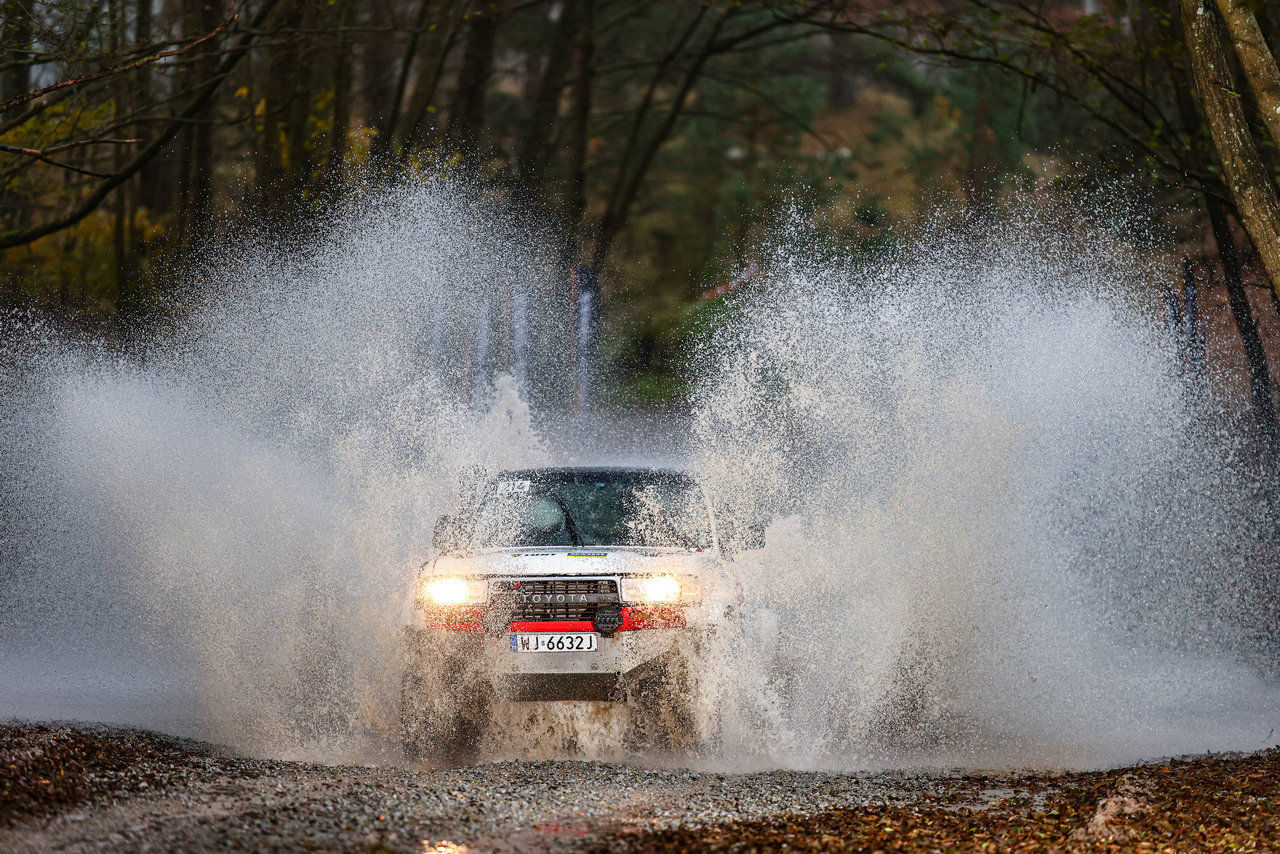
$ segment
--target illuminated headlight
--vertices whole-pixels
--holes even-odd
[[[622,579],[622,598],[624,602],[651,604],[695,604],[701,601],[702,592],[700,580],[696,576],[654,575]]]
[[[424,599],[427,604],[439,606],[448,605],[469,605],[484,604],[487,600],[487,585],[485,581],[477,579],[447,578],[434,579],[427,583],[423,589]]]

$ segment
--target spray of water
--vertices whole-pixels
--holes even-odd
[[[5,412],[14,465],[6,467],[7,576],[12,579],[6,649],[21,657],[42,649],[59,664],[143,637],[144,655],[190,676],[182,728],[256,753],[339,757],[364,748],[351,735],[395,731],[401,612],[416,567],[427,554],[434,516],[454,509],[459,472],[468,467],[537,464],[543,453],[518,387],[541,371],[544,385],[558,385],[557,344],[535,307],[550,302],[538,292],[546,280],[533,252],[489,210],[459,201],[459,187],[442,182],[362,199],[313,249],[286,254],[240,248],[209,259],[205,277],[214,282],[189,318],[171,328],[141,362],[19,336],[10,352],[8,385],[23,392],[20,408]],[[95,661],[89,666],[114,675],[129,668]],[[504,348],[491,345],[491,331],[505,324]],[[37,689],[43,676],[8,682]]]
[[[858,261],[792,249],[774,251],[757,285],[734,298],[734,320],[700,350],[689,463],[733,517],[771,521],[765,550],[739,555],[744,619],[720,631],[703,664],[699,703],[709,765],[853,768],[902,763],[1086,765],[1185,751],[1263,747],[1280,697],[1265,673],[1274,656],[1274,556],[1262,485],[1214,400],[1186,385],[1154,320],[1133,297],[1156,271],[1109,236],[1027,214],[975,241],[934,237],[892,257]],[[545,424],[574,404],[565,294],[530,240],[456,185],[443,181],[360,197],[311,248],[286,252],[247,242],[208,260],[188,312],[139,360],[25,328],[5,332],[2,481],[4,575],[0,712],[41,717],[109,717],[217,739],[257,755],[394,759],[402,609],[436,515],[453,511],[462,470],[560,462]],[[619,757],[623,723],[614,709],[564,705],[500,710],[486,743],[492,755]],[[74,705],[75,679],[31,700],[72,661],[102,697],[104,680],[119,680],[119,697],[155,694],[152,707]]]
[[[736,324],[703,352],[704,380],[696,403],[697,465],[736,514],[773,519],[767,550],[744,560],[745,581],[761,608],[752,640],[731,640],[718,656],[748,678],[729,689],[733,749],[773,761],[825,767],[909,762],[1004,765],[1104,763],[1180,752],[1263,747],[1279,716],[1276,686],[1264,677],[1275,665],[1276,524],[1267,509],[1265,483],[1216,403],[1183,381],[1159,326],[1139,302],[1161,271],[1105,235],[1042,213],[1027,212],[976,237],[941,231],[892,258],[856,264],[780,248],[759,287],[738,301]],[[739,650],[754,644],[767,654],[745,661]]]

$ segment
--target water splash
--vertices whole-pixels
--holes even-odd
[[[734,321],[709,337],[699,353],[690,462],[733,516],[771,520],[768,548],[740,556],[746,620],[721,632],[703,673],[702,723],[717,734],[705,756],[671,758],[719,767],[882,767],[888,764],[1093,765],[1185,751],[1259,748],[1276,724],[1274,532],[1261,479],[1229,406],[1185,385],[1156,316],[1136,297],[1160,270],[1108,233],[1028,213],[978,239],[957,240],[944,230],[893,256],[855,261],[826,248],[773,252],[755,288],[733,298]],[[460,187],[443,181],[360,197],[309,249],[284,252],[249,240],[208,260],[184,316],[138,361],[32,329],[6,329],[0,514],[4,540],[0,708],[11,714],[117,719],[212,738],[258,755],[398,761],[395,726],[402,606],[437,514],[452,511],[464,469],[654,456],[641,448],[583,448],[580,433],[557,447],[549,419],[574,405],[566,294],[531,240]],[[622,757],[618,709],[550,706],[503,710],[487,743],[493,755]],[[648,440],[670,449],[671,424]],[[616,439],[613,423],[593,434]]]
[[[121,668],[95,661],[109,680],[135,659],[159,660],[189,677],[184,729],[257,754],[339,757],[361,751],[360,737],[394,730],[403,604],[415,569],[427,553],[435,516],[454,509],[459,474],[468,467],[536,464],[546,457],[522,393],[555,395],[561,381],[554,325],[528,306],[550,302],[537,289],[550,287],[536,254],[491,210],[461,201],[461,188],[440,182],[366,198],[309,250],[286,255],[240,247],[209,259],[198,307],[137,362],[50,340],[33,346],[30,335],[14,337],[9,385],[33,389],[5,415],[19,460],[4,473],[14,492],[42,499],[43,513],[6,501],[11,606],[6,646],[16,657],[41,648],[60,666],[103,648],[125,649]],[[511,372],[518,366],[528,386],[519,388]]]
[[[745,691],[731,689],[730,750],[758,762],[830,767],[892,763],[1028,765],[1103,763],[1190,751],[1261,748],[1277,721],[1276,652],[1276,534],[1260,475],[1220,416],[1223,405],[1189,391],[1140,296],[1161,270],[1107,236],[1043,214],[1025,214],[976,238],[943,231],[888,259],[856,263],[779,250],[757,289],[736,300],[737,321],[702,353],[705,379],[696,397],[697,465],[738,516],[774,519],[766,551],[745,557],[746,584],[777,623],[776,653],[747,664],[736,640],[720,659],[748,678]]]

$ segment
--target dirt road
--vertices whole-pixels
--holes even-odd
[[[510,762],[435,771],[392,768],[340,767],[236,758],[214,746],[131,730],[10,725],[0,727],[0,852],[228,851],[519,852],[1050,850],[1280,850],[1280,752],[1201,758],[1095,773],[1055,775],[870,774],[834,775],[785,772],[733,775],[647,770],[612,764],[576,762]]]

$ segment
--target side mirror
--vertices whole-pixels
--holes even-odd
[[[432,537],[432,547],[438,553],[445,554],[456,553],[462,550],[465,542],[465,533],[461,518],[443,515],[438,517]]]
[[[741,526],[738,539],[739,547],[745,551],[764,549],[765,545],[765,523],[752,523]]]

